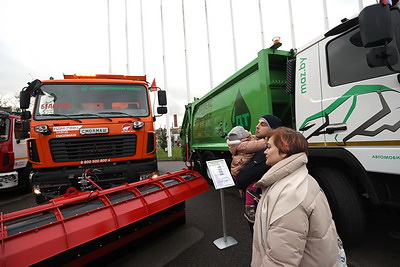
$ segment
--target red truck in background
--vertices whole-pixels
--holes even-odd
[[[157,114],[167,114],[165,91],[150,87],[145,76],[103,75],[75,75],[64,75],[64,79],[34,80],[20,92],[20,106],[23,120],[30,120],[30,137],[27,142],[29,160],[32,164],[31,184],[38,204],[63,194],[72,186],[77,188],[91,190],[90,185],[86,185],[82,175],[83,171],[90,168],[96,171],[95,182],[103,188],[108,188],[144,179],[158,174],[156,152],[156,135],[154,129],[155,118],[150,98],[150,92],[157,91],[158,105]],[[30,100],[33,96],[35,101],[30,109]]]
[[[29,179],[29,174],[31,169],[27,154],[26,145],[27,131],[30,123],[22,121],[19,115],[11,113],[7,111],[0,111],[0,192],[8,191],[18,189],[25,189],[29,190],[30,186]]]

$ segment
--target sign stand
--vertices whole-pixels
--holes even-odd
[[[221,203],[222,216],[223,232],[223,237],[216,239],[213,243],[220,249],[224,249],[231,246],[235,245],[239,242],[230,236],[227,236],[226,227],[225,204],[224,192],[224,188],[230,187],[235,185],[231,175],[224,159],[216,159],[218,160],[206,161],[208,174],[212,179],[216,190],[220,189]]]

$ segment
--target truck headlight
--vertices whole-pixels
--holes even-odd
[[[139,174],[139,180],[144,180],[150,178],[157,178],[159,174],[158,171],[154,171],[152,172],[144,172]]]
[[[48,125],[37,125],[39,126],[35,126],[34,129],[35,132],[41,133],[45,135],[47,135],[51,133],[50,129],[49,129]]]
[[[144,126],[144,122],[142,121],[136,121],[133,123],[133,127],[136,131],[137,130],[143,127]]]

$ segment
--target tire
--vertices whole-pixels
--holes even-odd
[[[21,186],[20,190],[21,190],[22,193],[28,193],[32,192],[33,189],[32,186],[30,179],[30,174],[32,170],[32,165],[28,162],[26,167],[19,173],[20,179],[19,183]]]
[[[211,176],[210,178],[207,171],[207,166],[206,161],[208,161],[216,159],[215,155],[210,151],[205,151],[203,155],[203,168],[204,166],[203,173],[204,173],[203,176],[208,182],[208,183],[212,185],[213,183]]]
[[[193,166],[195,171],[198,172],[203,175],[203,163],[202,163],[203,161],[201,156],[199,152],[197,152],[197,151],[193,153],[191,157],[191,161],[193,162]]]
[[[343,173],[331,167],[317,167],[310,170],[311,175],[315,178],[324,192],[328,200],[338,233],[346,247],[353,246],[360,243],[362,240],[366,230],[366,222],[363,207],[359,197]]]

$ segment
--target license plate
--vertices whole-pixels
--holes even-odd
[[[80,134],[82,135],[99,134],[104,134],[108,133],[108,127],[101,127],[97,128],[80,128]]]

